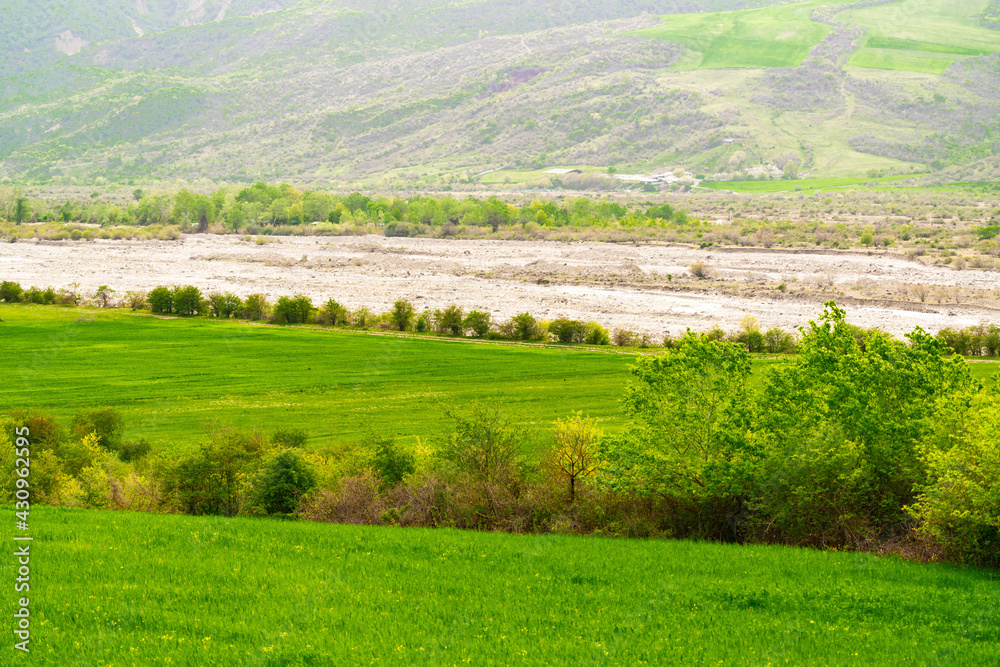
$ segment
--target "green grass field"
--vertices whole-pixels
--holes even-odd
[[[820,42],[829,31],[829,26],[812,21],[809,17],[812,10],[821,4],[816,1],[783,6],[752,10],[661,16],[665,24],[637,31],[630,34],[678,42],[703,55],[697,65],[701,68],[742,67],[793,67],[801,64],[811,48]]]
[[[615,427],[619,414],[618,401],[634,356],[604,351],[406,337],[314,328],[266,326],[206,319],[162,319],[116,310],[0,305],[5,353],[0,363],[5,381],[0,388],[0,405],[11,407],[41,407],[60,417],[70,417],[79,409],[108,406],[121,410],[127,422],[126,438],[146,438],[155,446],[181,446],[201,439],[203,423],[218,421],[241,427],[294,427],[306,429],[313,445],[359,440],[369,424],[407,439],[440,432],[447,422],[439,406],[464,405],[474,400],[503,401],[511,414],[529,426],[546,432],[554,421],[578,409]],[[95,321],[77,321],[82,315]]]
[[[5,355],[0,360],[0,405],[9,408],[40,408],[66,420],[79,410],[113,406],[126,417],[126,439],[146,438],[156,449],[184,450],[202,441],[204,424],[219,422],[242,428],[302,428],[309,433],[311,446],[358,442],[370,426],[383,433],[393,431],[405,442],[438,434],[450,427],[441,406],[462,406],[474,401],[503,401],[510,416],[537,432],[539,446],[555,421],[578,411],[597,419],[610,433],[623,426],[619,401],[635,355],[612,348],[538,346],[387,335],[310,327],[277,327],[207,319],[162,319],[121,310],[0,304]],[[780,359],[755,359],[753,379],[760,379],[767,368],[785,362]],[[974,371],[983,378],[999,369],[997,364],[975,364]]]
[[[719,68],[797,67],[830,31],[831,26],[812,20],[811,13],[820,7],[852,4],[846,0],[814,0],[758,9],[660,16],[662,24],[628,34],[684,44],[688,49],[676,67],[680,69]],[[986,4],[980,0],[904,0],[879,6],[846,11],[836,16],[838,22],[860,25],[869,31],[870,36],[865,45],[851,56],[850,64],[858,67],[900,70],[939,74],[958,59],[1000,52],[1000,33],[980,27],[976,18]]]
[[[836,20],[859,25],[869,30],[869,37],[865,45],[851,56],[850,64],[859,67],[908,71],[939,74],[956,61],[969,57],[988,55],[1000,51],[1000,33],[982,27],[977,19],[986,4],[984,0],[903,0],[885,5],[848,11],[838,15]]]
[[[226,519],[37,507],[32,513],[31,608],[32,654],[15,659],[10,645],[3,664],[74,665],[605,665],[812,664],[835,665],[994,664],[1000,653],[1000,581],[994,573],[856,554],[773,547],[550,536],[522,536],[435,529],[367,527],[244,519]],[[14,558],[2,559],[3,580],[13,581]],[[12,592],[3,598],[10,618]]]
[[[663,24],[635,31],[631,35],[665,40],[682,44],[691,51],[679,64],[682,69],[740,67],[795,67],[801,64],[811,49],[829,33],[831,26],[813,21],[810,17],[811,12],[822,5],[841,4],[848,0],[813,0],[808,2],[749,10],[660,16]]]
[[[798,191],[809,193],[820,191],[865,188],[870,183],[884,183],[912,178],[917,175],[898,175],[876,178],[831,178],[763,181],[736,181],[702,182],[699,187],[716,190],[725,190],[742,193],[765,193]]]

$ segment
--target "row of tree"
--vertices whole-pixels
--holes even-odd
[[[262,231],[268,228],[315,224],[380,224],[387,236],[413,236],[423,229],[438,229],[448,226],[471,226],[493,230],[532,223],[547,227],[574,226],[609,226],[640,227],[674,225],[701,225],[685,212],[669,206],[642,202],[635,206],[581,197],[562,203],[537,198],[517,205],[492,197],[487,199],[417,196],[406,199],[382,196],[371,197],[358,193],[342,195],[310,190],[301,191],[288,184],[271,185],[260,182],[242,189],[222,188],[206,194],[183,189],[174,193],[134,191],[132,202],[126,205],[90,200],[69,200],[58,203],[29,198],[22,194],[0,196],[0,211],[5,219],[17,224],[31,222],[56,222],[98,224],[103,226],[126,225],[178,225],[185,231]]]
[[[408,300],[397,300],[390,311],[379,313],[364,306],[352,309],[331,298],[317,307],[307,295],[281,296],[273,304],[264,294],[250,294],[244,299],[230,292],[212,292],[204,295],[197,286],[159,286],[149,292],[129,291],[121,295],[107,286],[101,286],[87,299],[75,288],[32,287],[25,289],[16,281],[2,281],[0,285],[0,302],[73,305],[88,303],[101,307],[121,307],[136,310],[148,309],[153,313],[264,321],[280,324],[317,324],[327,326],[406,331],[429,334],[535,342],[552,342],[644,348],[677,347],[680,339],[667,334],[660,338],[619,327],[610,330],[598,323],[562,318],[546,321],[523,312],[501,322],[494,322],[491,313],[477,309],[467,310],[454,304],[442,309],[429,309],[419,312]],[[747,315],[737,331],[727,332],[717,326],[705,334],[710,340],[736,342],[752,353],[784,354],[797,352],[798,335],[775,326],[764,331],[755,317]],[[955,353],[964,356],[1000,356],[1000,325],[981,324],[959,329],[947,327],[936,333],[936,339]],[[885,334],[876,328],[865,329],[845,323],[845,327],[863,350],[871,337]]]
[[[150,453],[147,443],[125,441],[122,418],[109,409],[80,412],[68,430],[39,412],[12,412],[0,434],[13,442],[15,428],[28,425],[32,440],[32,485],[42,501],[59,504],[232,516],[269,514],[338,522],[458,527],[485,530],[679,537],[900,551],[991,566],[1000,566],[1000,392],[974,379],[966,362],[919,328],[907,336],[909,346],[875,332],[863,348],[833,302],[804,332],[796,360],[768,370],[761,382],[750,384],[750,355],[741,344],[689,333],[660,355],[638,357],[623,396],[624,431],[607,435],[580,413],[558,422],[545,443],[496,404],[442,407],[450,426],[429,440],[431,455],[401,445],[392,437],[374,433],[353,447],[335,452],[308,449],[305,431],[244,432],[214,425],[199,447]],[[14,447],[4,444],[0,502],[9,502],[15,492]]]

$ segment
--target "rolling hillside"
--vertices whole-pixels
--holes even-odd
[[[471,187],[480,173],[504,167],[516,170],[495,182],[517,187],[548,167],[570,165],[644,172],[681,165],[698,174],[750,174],[763,161],[795,173],[855,178],[873,171],[902,173],[966,165],[1000,154],[1000,31],[993,29],[997,2],[946,0],[810,0],[806,2],[617,0],[565,3],[416,0],[372,6],[359,0],[201,0],[119,0],[96,9],[82,3],[50,3],[47,11],[19,0],[0,10],[0,41],[7,57],[0,67],[0,179],[72,183],[283,179],[318,187]]]

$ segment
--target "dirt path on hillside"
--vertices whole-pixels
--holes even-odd
[[[205,291],[231,291],[243,296],[257,291],[272,297],[305,293],[318,303],[332,297],[351,308],[363,305],[382,312],[398,298],[410,299],[419,310],[457,305],[488,310],[499,320],[527,311],[547,320],[559,317],[590,320],[658,335],[720,326],[735,330],[746,313],[758,317],[764,327],[793,328],[816,316],[836,289],[851,321],[865,327],[878,326],[898,336],[918,325],[928,330],[1000,321],[1000,299],[995,298],[998,274],[979,270],[956,271],[944,266],[926,266],[895,255],[840,252],[807,253],[764,249],[706,249],[542,241],[450,240],[367,237],[291,237],[260,245],[236,236],[192,235],[177,241],[20,242],[0,245],[0,279],[31,285],[62,287],[77,283],[81,292],[90,295],[102,284],[123,293],[128,290],[146,291],[158,285],[193,284]],[[923,303],[906,303],[901,296],[909,285],[928,285],[932,295]],[[714,278],[699,282],[688,274],[693,262],[704,262]],[[974,303],[948,296],[968,293],[980,294]],[[785,282],[788,293],[774,289]]]

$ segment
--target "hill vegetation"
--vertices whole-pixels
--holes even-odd
[[[362,3],[289,2],[195,3],[189,7],[151,0],[135,6],[121,1],[92,11],[63,6],[39,24],[25,1],[13,4],[1,36],[18,56],[5,62],[0,119],[0,177],[60,184],[110,182],[291,180],[311,187],[476,188],[481,173],[497,168],[538,169],[567,164],[645,172],[684,165],[692,173],[732,175],[768,163],[827,176],[858,176],[873,168],[900,172],[965,164],[995,153],[997,104],[997,32],[981,27],[986,4],[935,0],[926,12],[907,0],[867,7],[842,2],[822,13],[817,2],[583,2],[555,7],[550,3],[450,3],[416,0],[377,10]],[[897,75],[898,68],[930,73],[921,79]]]

